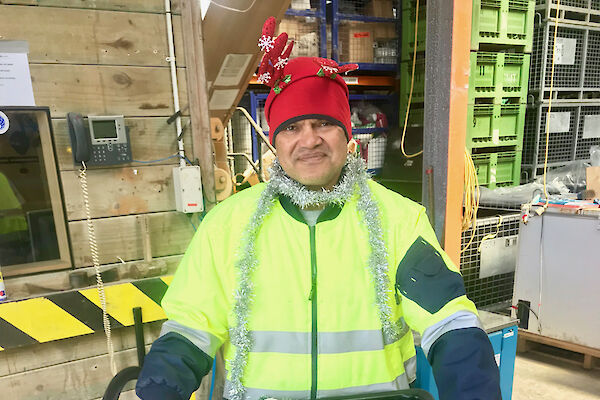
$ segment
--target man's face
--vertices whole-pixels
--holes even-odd
[[[347,146],[346,137],[342,128],[327,121],[315,119],[307,119],[292,123],[276,135],[275,145],[280,163],[287,175],[306,186],[311,190],[330,189],[337,183],[342,169],[346,162]]]

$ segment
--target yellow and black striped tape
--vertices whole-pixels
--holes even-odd
[[[103,331],[102,309],[96,287],[59,293],[42,297],[4,303],[0,303],[0,351],[11,348],[63,339]],[[164,312],[160,306],[160,302],[173,277],[167,276],[105,286],[107,309],[111,326],[115,328],[134,325],[132,309],[136,307],[142,307],[143,323],[166,319]]]

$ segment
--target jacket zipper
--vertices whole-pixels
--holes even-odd
[[[315,234],[315,226],[309,226],[312,276],[311,281],[311,289],[309,297],[309,300],[312,304],[312,322],[311,345],[311,400],[315,400],[317,393],[317,358],[318,354],[317,331],[317,272]]]

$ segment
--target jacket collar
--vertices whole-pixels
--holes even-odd
[[[284,195],[280,195],[279,200],[282,207],[286,212],[289,215],[296,220],[302,223],[307,224],[300,210],[300,208],[293,203],[290,198]],[[317,223],[332,220],[336,218],[342,211],[343,205],[338,204],[334,203],[329,203],[325,208],[318,218]]]

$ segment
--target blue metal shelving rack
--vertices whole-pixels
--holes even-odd
[[[295,17],[312,17],[318,20],[320,40],[319,41],[319,53],[320,57],[327,58],[327,33],[326,10],[326,0],[319,0],[319,6],[316,10],[308,9],[304,10],[300,10],[289,8],[286,11],[285,15]]]
[[[399,7],[397,8],[398,12],[397,18],[386,18],[353,14],[339,13],[339,4],[340,0],[332,0],[332,58],[339,62],[340,58],[339,51],[339,25],[341,20],[345,20],[365,22],[399,23]],[[358,63],[359,67],[359,70],[378,71],[396,71],[397,67],[397,63],[391,64],[369,63]]]
[[[394,105],[392,107],[397,108],[397,97],[393,95],[373,94],[350,94],[349,99],[351,103],[357,101],[385,102],[389,102]],[[253,119],[260,125],[260,116],[258,112],[259,108],[263,107],[268,95],[267,93],[257,93],[253,91],[249,91],[250,103],[250,108],[249,112]],[[261,150],[261,145],[259,140],[257,140],[257,135],[255,129],[251,126],[252,142],[252,152],[253,160],[257,161]],[[353,135],[362,134],[369,134],[382,133],[389,130],[389,128],[356,128],[352,130]],[[265,135],[268,135],[268,130],[264,130]]]

